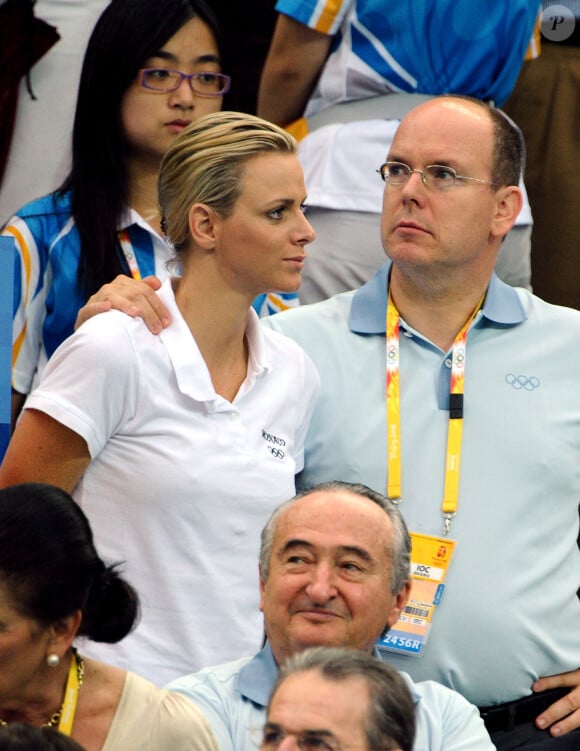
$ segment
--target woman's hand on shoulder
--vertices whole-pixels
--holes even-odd
[[[141,317],[151,332],[157,334],[169,325],[171,321],[169,314],[156,292],[161,287],[161,282],[156,276],[149,276],[140,281],[126,275],[118,275],[112,282],[104,285],[95,293],[79,311],[75,323],[75,330],[79,328],[83,323],[93,316],[113,309],[118,310],[132,317]]]

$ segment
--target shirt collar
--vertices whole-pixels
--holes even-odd
[[[271,691],[278,675],[279,669],[272,652],[270,645],[267,641],[265,646],[247,663],[243,666],[235,680],[235,689],[245,698],[262,707],[267,707]],[[407,684],[414,703],[419,703],[420,695],[410,677],[405,673],[401,673]],[[380,652],[375,648],[372,655],[381,660],[383,659]]]
[[[270,645],[267,643],[247,664],[243,666],[235,680],[235,687],[243,697],[262,707],[267,706],[271,690],[276,680],[278,673],[278,666],[274,658]]]
[[[391,265],[391,261],[387,261],[378,271],[372,279],[364,285],[354,294],[349,317],[349,329],[355,333],[362,334],[386,334],[386,316],[388,281]],[[503,325],[512,326],[523,322],[528,317],[516,289],[504,283],[493,272],[488,288],[482,311],[482,317],[493,323]]]
[[[215,392],[207,368],[202,367],[203,359],[192,334],[181,314],[176,302],[171,277],[167,277],[157,294],[171,316],[171,324],[160,332],[159,337],[163,343],[171,360],[179,390],[185,395],[202,402],[212,402],[215,398]]]
[[[272,364],[270,360],[265,340],[264,329],[260,323],[260,319],[255,310],[251,307],[248,312],[246,331],[249,349],[249,371],[253,371],[257,375],[263,372],[269,372],[272,368]]]
[[[134,209],[130,207],[126,207],[119,218],[117,224],[117,231],[127,230],[131,228],[132,226],[137,225],[152,234],[157,235],[157,234],[149,223]]]
[[[215,401],[216,395],[207,367],[200,367],[203,359],[196,342],[178,308],[170,277],[164,281],[158,293],[161,300],[169,312],[172,320],[171,325],[160,332],[159,336],[165,345],[172,362],[179,388],[182,393],[198,401],[209,402]],[[264,330],[255,311],[250,307],[247,316],[246,333],[249,351],[247,376],[233,402],[251,389],[255,379],[270,371],[272,367],[266,343]]]

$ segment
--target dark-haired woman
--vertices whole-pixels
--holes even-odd
[[[72,739],[50,726],[37,727],[21,723],[12,723],[5,725],[0,725],[0,751],[87,751],[82,746]]]
[[[0,490],[0,726],[16,723],[53,727],[70,736],[88,751],[186,751],[217,751],[217,745],[206,721],[196,707],[184,697],[157,687],[140,677],[103,663],[83,658],[73,645],[76,638],[107,642],[119,642],[133,627],[138,615],[137,594],[112,566],[106,566],[95,550],[91,529],[83,512],[67,493],[48,484],[28,483]]]
[[[220,110],[230,79],[222,73],[223,53],[217,21],[204,0],[124,0],[110,3],[100,17],[89,40],[81,74],[73,131],[72,170],[63,185],[54,193],[27,204],[8,223],[2,233],[15,239],[19,260],[16,267],[13,337],[13,419],[17,416],[27,395],[35,385],[47,360],[61,342],[72,333],[78,310],[93,293],[120,273],[139,278],[155,274],[165,279],[170,252],[158,228],[156,182],[160,159],[181,129],[202,115]]]

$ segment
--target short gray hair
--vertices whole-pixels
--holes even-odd
[[[387,497],[363,484],[340,481],[332,481],[316,485],[299,493],[279,506],[272,514],[261,532],[260,563],[261,576],[264,582],[268,579],[274,537],[276,528],[280,515],[299,500],[307,496],[320,492],[344,492],[365,498],[373,502],[383,509],[393,524],[394,532],[394,541],[388,552],[392,563],[391,594],[398,594],[410,578],[410,564],[411,542],[406,524],[399,510]]]
[[[369,710],[364,729],[368,750],[392,751],[397,748],[403,751],[411,751],[415,735],[415,706],[409,689],[400,673],[390,665],[377,658],[357,650],[332,647],[313,647],[305,650],[289,658],[282,667],[270,696],[269,708],[277,690],[287,677],[300,673],[312,671],[331,681],[339,682],[354,678],[363,678],[368,688]]]
[[[493,130],[493,149],[492,156],[491,177],[494,188],[519,184],[520,176],[524,174],[526,163],[526,147],[523,133],[517,124],[502,110],[490,103],[467,95],[451,93],[442,95],[441,98],[450,98],[464,101],[487,113],[491,121]]]

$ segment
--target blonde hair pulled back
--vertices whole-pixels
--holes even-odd
[[[202,117],[189,125],[175,140],[163,158],[158,179],[158,197],[163,231],[178,253],[187,247],[190,235],[188,218],[190,207],[197,202],[205,204],[225,218],[231,214],[241,190],[240,185],[244,167],[249,160],[264,153],[275,152],[294,154],[297,148],[297,141],[283,129],[254,115],[230,111],[220,111]]]

